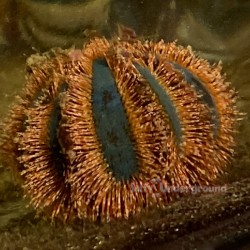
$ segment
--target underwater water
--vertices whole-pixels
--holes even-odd
[[[0,119],[3,120],[8,111],[8,108],[25,83],[25,66],[27,58],[35,52],[43,52],[54,47],[60,47],[67,48],[73,45],[81,48],[82,44],[90,37],[100,34],[109,37],[115,35],[117,24],[123,24],[134,29],[138,37],[144,37],[148,39],[171,41],[177,40],[180,45],[190,45],[198,55],[207,59],[212,62],[222,61],[227,78],[233,85],[239,93],[238,105],[241,111],[246,113],[245,119],[241,123],[237,137],[238,145],[235,150],[234,161],[221,181],[227,185],[227,192],[186,197],[170,205],[164,210],[156,209],[148,214],[144,213],[126,221],[113,221],[109,223],[96,223],[79,221],[73,224],[63,225],[59,222],[51,224],[49,220],[36,215],[32,208],[27,208],[28,201],[22,198],[22,192],[6,164],[0,164],[0,243],[1,249],[125,249],[144,249],[145,245],[151,249],[206,249],[249,249],[250,228],[248,224],[250,217],[250,124],[249,118],[250,98],[250,42],[250,3],[246,1],[189,1],[185,0],[175,1],[142,1],[94,0],[90,1],[58,0],[33,0],[11,1],[3,0],[0,6],[1,26],[0,49]],[[242,248],[237,248],[238,243]]]

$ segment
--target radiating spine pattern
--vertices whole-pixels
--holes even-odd
[[[164,207],[172,200],[179,196],[179,192],[164,192],[163,187],[186,187],[212,185],[231,160],[235,144],[235,134],[239,113],[236,107],[236,93],[222,74],[220,65],[211,65],[205,60],[197,57],[190,48],[185,48],[172,43],[132,40],[96,38],[84,45],[83,49],[55,50],[42,55],[35,62],[27,64],[26,85],[11,108],[2,128],[1,153],[13,167],[14,171],[19,174],[25,194],[37,209],[46,211],[52,218],[61,216],[65,219],[75,217],[95,219],[127,218],[131,215],[154,206]]]

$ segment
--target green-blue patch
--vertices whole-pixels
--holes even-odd
[[[220,126],[219,115],[217,111],[216,104],[213,98],[213,97],[208,90],[203,82],[189,70],[178,64],[173,62],[168,62],[174,67],[172,68],[180,72],[181,72],[187,83],[194,87],[194,88],[201,97],[200,98],[209,108],[214,126],[214,135],[217,136],[219,127]]]
[[[92,108],[96,131],[105,158],[109,167],[115,178],[119,180],[129,180],[138,169],[135,149],[133,144],[133,140],[131,136],[131,130],[128,118],[127,117],[125,108],[114,78],[110,69],[109,68],[105,59],[97,59],[93,61],[93,72],[92,83],[93,87],[92,100]]]
[[[156,78],[147,68],[142,66],[137,63],[133,63],[141,75],[146,79],[154,93],[157,95],[158,99],[164,110],[167,114],[171,123],[171,127],[173,128],[174,134],[176,138],[177,143],[180,144],[182,141],[182,128],[180,119],[177,112],[176,108],[169,95],[164,89],[161,85]]]
[[[60,124],[61,118],[61,109],[59,97],[57,96],[52,102],[53,108],[50,115],[50,118],[48,122],[48,127],[49,145],[51,149],[51,151],[54,157],[54,161],[59,170],[63,170],[64,168],[64,158],[62,154],[62,149],[60,143],[58,139],[58,129]],[[57,95],[66,91],[68,87],[68,83],[62,83],[59,88],[58,90],[58,94]]]

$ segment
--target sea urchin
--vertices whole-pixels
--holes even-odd
[[[212,185],[217,177],[224,169],[231,158],[235,144],[234,135],[239,113],[236,107],[236,93],[222,75],[220,65],[211,65],[206,61],[195,56],[191,49],[178,46],[174,43],[156,42],[149,41],[96,38],[85,44],[83,50],[55,50],[40,57],[34,62],[27,65],[27,83],[11,109],[4,125],[4,132],[1,139],[1,150],[11,164],[20,175],[25,194],[31,198],[31,202],[37,209],[45,209],[53,217],[62,216],[66,219],[75,216],[94,219],[101,218],[105,219],[125,217],[153,206],[164,206],[179,194],[175,192],[162,192],[161,186],[170,187]]]

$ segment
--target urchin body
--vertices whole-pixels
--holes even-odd
[[[196,57],[190,49],[181,47],[173,43],[142,41],[135,39],[128,41],[118,39],[110,40],[97,38],[92,40],[81,50],[58,51],[44,57],[39,62],[29,65],[27,71],[27,83],[11,110],[5,124],[9,125],[2,138],[2,152],[9,156],[21,176],[25,193],[30,197],[33,205],[40,209],[46,209],[52,217],[62,216],[66,219],[72,216],[105,219],[127,217],[151,206],[164,206],[179,194],[175,192],[162,192],[162,184],[166,187],[187,187],[191,189],[193,185],[212,185],[231,159],[235,142],[234,136],[238,115],[236,107],[236,95],[230,84],[226,82],[219,66],[211,65],[205,60]]]

